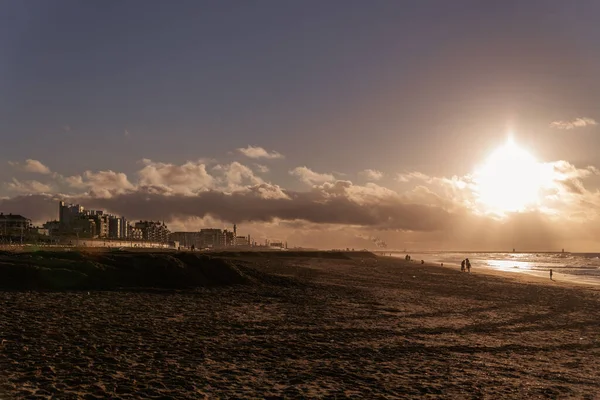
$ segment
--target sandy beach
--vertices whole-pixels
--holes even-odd
[[[226,254],[218,256],[243,276],[232,284],[226,282],[189,289],[141,288],[101,290],[3,290],[0,320],[2,398],[119,399],[150,398],[468,398],[510,399],[537,398],[595,398],[600,389],[600,288],[557,282],[515,274],[468,274],[449,268],[371,255],[295,254],[273,254]]]

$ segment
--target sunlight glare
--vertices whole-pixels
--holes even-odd
[[[510,137],[506,144],[495,151],[490,155],[483,166],[477,170],[474,176],[479,200],[483,204],[487,211],[501,214],[507,212],[523,211],[526,207],[536,205],[539,201],[540,189],[544,186],[546,179],[543,166],[530,154],[516,145]]]

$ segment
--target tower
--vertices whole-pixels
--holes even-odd
[[[235,224],[234,223],[233,228],[234,237],[237,237],[237,225]]]
[[[64,224],[65,222],[65,214],[64,216],[65,203],[64,201],[60,201],[59,204],[59,223]]]

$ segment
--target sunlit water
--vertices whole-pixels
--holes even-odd
[[[565,279],[589,283],[600,284],[600,253],[475,253],[430,252],[426,253],[409,253],[414,261],[426,260],[426,262],[443,263],[448,266],[454,266],[459,269],[461,261],[467,257],[471,261],[472,271],[483,268],[509,272],[523,273],[545,277],[549,277],[549,270],[552,269],[556,279]],[[402,258],[406,255],[400,253],[392,255]]]

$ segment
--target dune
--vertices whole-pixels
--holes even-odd
[[[247,277],[234,265],[225,259],[190,253],[144,252],[56,252],[6,253],[0,254],[0,288],[7,290],[68,290],[113,289],[130,287],[143,288],[166,288],[179,289],[220,285],[240,284],[247,281]]]

